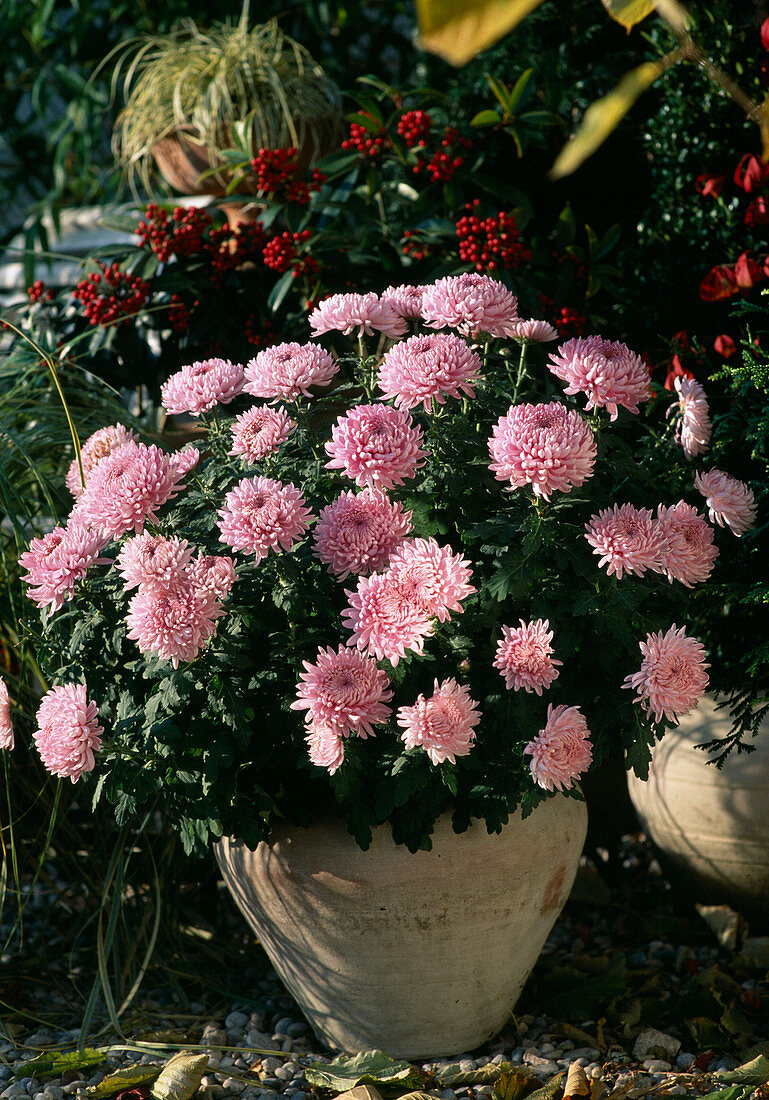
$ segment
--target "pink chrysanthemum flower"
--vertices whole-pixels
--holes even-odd
[[[687,587],[708,580],[719,552],[713,541],[713,530],[693,506],[682,501],[671,507],[658,506],[658,524],[666,544],[662,562],[663,568],[670,581],[677,580]]]
[[[84,476],[87,480],[89,473],[99,462],[103,458],[117,450],[125,444],[135,438],[135,433],[120,424],[114,424],[100,429],[91,435],[81,447],[81,458]],[[79,497],[82,492],[82,485],[80,477],[80,470],[76,459],[74,459],[65,477],[65,484],[74,497]]]
[[[343,645],[335,652],[329,647],[325,650],[319,649],[315,664],[303,660],[304,670],[297,685],[297,700],[291,704],[291,709],[308,711],[306,721],[309,726],[326,729],[342,737],[354,735],[364,738],[374,735],[373,726],[387,721],[392,709],[386,704],[393,696],[386,673],[378,668],[374,660]]]
[[[165,590],[157,586],[141,587],[131,600],[127,617],[128,637],[136,642],[142,652],[153,652],[163,659],[171,659],[174,668],[178,667],[180,661],[193,661],[209,638],[215,633],[216,621],[223,613],[220,603],[205,590],[196,588],[187,578],[177,579]]]
[[[256,463],[267,455],[276,451],[280,446],[296,428],[296,424],[283,409],[274,409],[267,406],[253,408],[237,417],[231,428],[233,447],[228,453],[233,456],[241,455],[249,465]]]
[[[141,585],[155,585],[165,589],[184,576],[192,561],[192,551],[186,540],[181,540],[176,537],[169,539],[163,536],[144,533],[126,540],[119,553],[116,564],[124,579],[124,589],[128,590]]]
[[[402,503],[391,500],[382,489],[366,489],[357,494],[351,491],[344,492],[321,511],[314,529],[315,554],[340,580],[351,574],[365,574],[381,570],[412,528],[410,511],[404,512]]]
[[[98,723],[99,714],[96,704],[87,700],[87,689],[85,684],[69,684],[54,687],[44,696],[37,713],[38,728],[33,736],[42,761],[48,771],[61,778],[68,777],[73,784],[78,781],[83,773],[93,770],[95,764],[94,753],[102,748],[101,736],[103,729]]]
[[[475,338],[482,332],[497,337],[511,336],[513,326],[521,320],[517,313],[517,299],[502,283],[482,274],[473,272],[439,279],[433,284],[423,289],[422,315],[428,326],[437,328],[446,327],[457,329],[460,333]]]
[[[370,653],[378,659],[388,659],[395,667],[408,651],[423,653],[424,642],[433,632],[433,622],[413,601],[404,596],[385,574],[375,574],[370,577],[360,577],[356,592],[346,591],[350,606],[342,611],[342,618],[352,635],[347,644]]]
[[[141,533],[146,522],[157,522],[159,508],[185,488],[180,482],[181,475],[173,456],[165,453],[155,446],[131,441],[99,462],[90,475],[86,488],[76,506],[78,517],[85,523],[111,537],[118,537],[133,529]]]
[[[587,721],[578,707],[561,705],[554,708],[551,703],[548,707],[546,724],[534,739],[525,746],[524,753],[531,756],[530,768],[533,779],[540,786],[548,790],[566,790],[588,769],[592,761],[592,749]]]
[[[453,552],[449,546],[439,546],[435,539],[407,539],[391,558],[384,575],[401,599],[411,604],[421,614],[429,618],[436,617],[442,622],[450,618],[449,611],[462,611],[461,602],[477,590],[468,582],[472,574],[469,562]]]
[[[1,676],[0,679],[0,750],[12,750],[14,747],[14,731],[11,716],[10,700],[7,685]]]
[[[605,509],[594,515],[585,526],[587,540],[599,557],[599,567],[608,565],[607,573],[621,579],[623,571],[641,576],[648,569],[658,572],[663,572],[663,562],[667,552],[667,543],[663,530],[649,509],[636,509],[632,504],[615,505],[610,509]]]
[[[225,497],[225,507],[219,511],[220,540],[235,549],[253,553],[258,563],[271,551],[288,550],[305,532],[311,512],[301,494],[293,484],[262,477],[242,479]]]
[[[512,324],[509,334],[516,341],[537,343],[556,340],[560,337],[557,329],[544,320],[532,319],[523,319]]]
[[[643,658],[640,670],[626,677],[623,686],[637,692],[636,702],[658,723],[664,718],[675,723],[697,705],[708,684],[706,652],[698,640],[686,635],[683,627],[678,630],[674,623],[667,632],[647,634],[646,642],[639,643]]]
[[[344,761],[344,744],[342,739],[337,733],[322,727],[311,727],[306,737],[309,759],[316,766],[325,768],[330,776],[334,774]]]
[[[181,450],[169,455],[174,464],[176,469],[176,475],[180,478],[196,467],[200,460],[200,452],[195,446],[187,446]]]
[[[456,757],[468,755],[475,740],[475,729],[482,715],[471,698],[468,685],[460,686],[452,677],[439,684],[435,679],[433,695],[427,699],[421,693],[413,706],[400,707],[398,711],[398,724],[403,730],[401,737],[407,749],[418,747],[424,748],[434,766],[444,762],[456,763]]]
[[[228,404],[242,391],[244,382],[244,371],[242,366],[219,358],[212,358],[183,366],[181,370],[172,375],[161,387],[161,404],[170,415],[189,413],[196,416],[209,410],[218,404]]]
[[[311,387],[326,387],[339,370],[338,365],[332,355],[318,345],[287,342],[265,349],[257,354],[247,365],[245,391],[253,396],[264,399],[295,401],[301,397],[312,398]]]
[[[207,593],[218,600],[224,600],[229,593],[236,578],[235,562],[231,557],[223,555],[205,555],[199,554],[192,563],[188,575],[194,587]]]
[[[401,317],[412,320],[420,319],[422,315],[422,303],[424,287],[403,284],[389,287],[381,293],[381,301],[390,304]]]
[[[519,629],[502,625],[502,637],[498,643],[493,664],[503,676],[508,690],[518,690],[522,688],[528,693],[535,692],[540,696],[560,674],[556,666],[562,665],[561,661],[551,658],[553,633],[549,628],[549,620],[538,620],[527,623],[521,619]]]
[[[674,385],[679,398],[678,406],[672,405],[667,414],[677,414],[676,440],[681,443],[686,457],[691,458],[708,450],[712,431],[708,405],[703,387],[695,379],[678,375],[674,380]]]
[[[696,474],[694,481],[695,486],[706,499],[711,522],[729,526],[738,538],[753,526],[755,521],[755,507],[753,491],[741,481],[714,467],[706,474]]]
[[[592,474],[598,448],[592,430],[579,412],[568,409],[557,401],[546,404],[520,404],[511,406],[506,415],[500,418],[489,441],[489,449],[492,460],[490,467],[499,481],[509,480],[512,490],[530,483],[534,492],[547,500],[554,491],[565,492],[582,485]]]
[[[550,356],[549,370],[567,384],[565,394],[584,393],[588,398],[586,409],[606,407],[613,421],[617,418],[619,405],[638,415],[638,405],[651,397],[650,371],[643,360],[623,343],[608,341],[596,335],[569,340]]]
[[[426,412],[430,410],[433,399],[443,405],[447,396],[458,398],[464,395],[474,397],[472,382],[477,379],[482,366],[479,356],[458,336],[446,334],[416,335],[393,346],[384,357],[378,373],[378,384],[386,399],[394,399],[396,405],[403,409],[410,409],[422,404]]]
[[[404,319],[391,302],[380,298],[375,292],[363,293],[334,294],[322,301],[310,314],[309,321],[314,336],[330,331],[340,331],[348,335],[357,329],[359,335],[380,332],[388,337],[396,339],[406,333],[408,327]]]
[[[28,572],[22,578],[28,586],[27,595],[40,607],[50,606],[52,612],[59,610],[65,601],[72,598],[75,583],[81,579],[92,565],[109,564],[110,559],[99,557],[107,542],[98,532],[88,528],[79,518],[71,518],[66,527],[58,527],[41,538],[31,540],[30,549],[21,555],[18,563]]]
[[[332,440],[324,445],[331,459],[325,466],[330,469],[340,469],[360,486],[370,486],[388,489],[403,484],[404,479],[414,477],[429,452],[422,450],[423,435],[420,427],[415,425],[407,412],[384,405],[359,405],[338,419],[332,430]]]

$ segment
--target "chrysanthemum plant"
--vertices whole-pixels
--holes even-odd
[[[219,358],[190,364],[165,383],[162,400],[169,414],[196,418],[205,430],[196,446],[169,454],[112,425],[88,440],[67,481],[76,499],[67,525],[33,542],[24,557],[29,596],[43,608],[36,653],[53,686],[41,706],[34,740],[48,769],[75,782],[92,770],[93,799],[109,798],[121,820],[160,799],[191,850],[226,832],[256,844],[280,817],[303,825],[322,815],[340,815],[363,848],[374,825],[390,821],[395,841],[426,848],[437,816],[450,809],[457,831],[479,818],[496,831],[519,806],[526,813],[559,791],[579,799],[579,778],[609,753],[625,750],[630,765],[644,775],[652,743],[696,704],[708,683],[708,655],[687,624],[687,603],[717,568],[718,541],[741,535],[753,522],[751,490],[701,462],[710,428],[704,395],[691,391],[655,398],[645,363],[623,344],[592,335],[555,346],[556,332],[545,322],[520,319],[512,293],[484,275],[468,274],[383,293],[332,295],[310,314],[311,336],[262,350],[245,367]],[[656,458],[669,451],[671,477],[659,478]]]

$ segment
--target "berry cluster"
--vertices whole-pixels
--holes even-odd
[[[171,295],[168,313],[168,321],[171,328],[178,333],[183,334],[189,330],[190,323],[194,309],[200,304],[196,299],[189,308],[182,300],[179,295],[175,293]]]
[[[587,322],[586,317],[573,307],[564,306],[553,316],[553,323],[557,330],[560,336],[573,337],[583,336]]]
[[[388,137],[383,130],[373,133],[364,126],[357,123],[351,123],[349,137],[341,142],[342,149],[349,151],[353,150],[372,158],[377,156],[382,150]]]
[[[448,182],[459,168],[465,164],[465,156],[461,154],[472,149],[474,143],[468,138],[459,136],[457,129],[453,127],[446,127],[440,146],[428,160],[420,156],[412,171],[416,174],[424,173],[430,176],[433,182]]]
[[[141,246],[150,248],[162,262],[167,262],[174,256],[189,256],[199,254],[203,248],[206,234],[212,223],[212,217],[202,209],[178,207],[171,213],[151,202],[145,209],[145,218],[138,224],[137,233]]]
[[[210,231],[205,250],[210,258],[209,276],[214,286],[219,286],[225,274],[238,268],[260,256],[268,239],[261,222],[240,224],[236,229],[225,226],[215,228]]]
[[[405,111],[399,121],[397,127],[398,134],[403,137],[407,147],[424,147],[431,130],[433,121],[430,115],[421,110]]]
[[[315,168],[308,178],[303,177],[298,165],[296,147],[271,149],[260,148],[257,155],[250,163],[254,171],[259,195],[269,196],[276,202],[286,202],[304,205],[309,204],[311,193],[319,191],[327,176]]]
[[[45,284],[40,280],[36,280],[31,286],[27,288],[27,292],[30,303],[35,303],[42,300],[49,301],[53,300],[54,296],[54,292],[50,289],[46,289]]]
[[[261,319],[257,314],[253,313],[246,318],[244,328],[246,338],[249,343],[257,347],[266,347],[278,342],[279,337],[277,331],[270,321]]]
[[[461,217],[456,224],[460,258],[466,263],[471,263],[478,272],[492,271],[500,267],[508,269],[517,268],[521,263],[531,261],[532,251],[523,245],[513,216],[501,210],[497,215],[482,219],[473,212],[479,205],[477,198],[468,208],[471,212]]]
[[[300,248],[312,237],[310,229],[299,232],[292,232],[285,231],[275,236],[266,243],[263,249],[263,257],[265,265],[271,269],[283,273],[291,268],[294,279],[304,275],[315,276],[320,268],[314,258],[300,252]]]
[[[73,297],[82,304],[84,315],[92,325],[106,325],[125,322],[129,317],[140,311],[148,299],[150,292],[149,284],[137,276],[133,276],[121,270],[117,262],[110,265],[100,264],[101,273],[92,273],[77,284]]]
[[[419,230],[404,230],[404,241],[402,245],[402,253],[415,261],[420,261],[429,256],[440,251],[440,245],[427,242],[422,236]]]

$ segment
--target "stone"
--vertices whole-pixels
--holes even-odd
[[[225,1026],[227,1030],[238,1031],[243,1030],[249,1025],[249,1016],[242,1012],[238,1011],[233,1011],[225,1018]]]
[[[642,1061],[647,1058],[668,1058],[673,1059],[680,1049],[681,1044],[678,1039],[652,1028],[647,1028],[640,1032],[634,1041],[633,1053],[636,1058]]]
[[[660,1059],[647,1059],[642,1064],[643,1069],[649,1072],[656,1073],[661,1073],[670,1071],[672,1068],[672,1064],[666,1060]]]
[[[573,1062],[579,1059],[586,1059],[588,1062],[596,1060],[600,1056],[599,1051],[595,1048],[585,1047],[574,1048],[566,1049],[560,1056],[564,1061]]]
[[[246,1045],[254,1049],[271,1050],[279,1050],[281,1045],[265,1032],[254,1029],[247,1031],[246,1038]]]
[[[222,1085],[225,1091],[239,1095],[245,1090],[246,1086],[244,1082],[232,1077],[228,1077],[223,1080]]]

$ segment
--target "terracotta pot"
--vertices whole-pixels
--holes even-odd
[[[325,821],[306,829],[278,827],[270,844],[261,843],[253,853],[237,840],[223,839],[215,848],[224,879],[277,971],[323,1042],[348,1052],[379,1048],[396,1057],[424,1058],[470,1051],[496,1033],[511,1016],[513,1006],[572,887],[586,831],[586,808],[582,802],[560,796],[544,803],[525,821],[516,813],[500,834],[488,834],[484,824],[475,822],[466,833],[454,834],[449,813],[437,821],[432,851],[412,853],[393,842],[388,825],[376,828],[370,850],[361,852],[341,822]]]
[[[692,900],[715,904],[727,903],[751,918],[752,927],[769,925],[769,821],[767,791],[769,787],[769,722],[764,723],[755,742],[754,753],[731,753],[720,770],[707,763],[709,755],[693,746],[727,735],[731,724],[728,711],[716,711],[714,701],[706,697],[695,711],[683,717],[677,729],[667,732],[654,750],[648,783],[629,775],[629,793],[644,827],[660,853],[661,862],[672,884]]]
[[[171,187],[187,195],[209,195],[222,198],[226,193],[227,179],[226,175],[219,174],[201,179],[201,175],[216,166],[212,161],[205,145],[196,141],[193,134],[179,130],[155,143],[152,152],[159,172]]]

